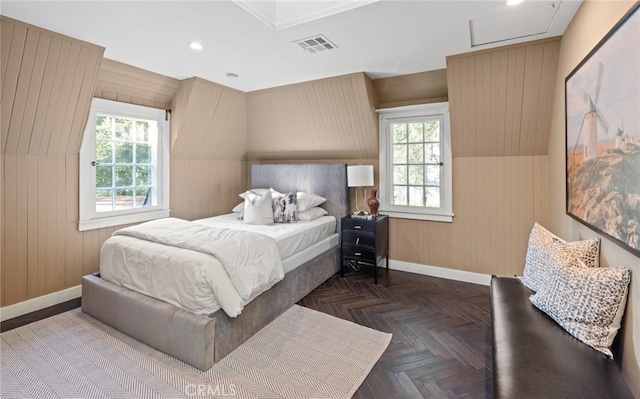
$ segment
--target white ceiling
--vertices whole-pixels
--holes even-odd
[[[547,1],[526,0],[518,6],[507,6],[505,1],[433,1],[361,0],[359,6],[334,15],[309,18],[304,22],[289,14],[281,26],[269,26],[231,0],[203,1],[21,1],[1,0],[0,11],[3,15],[106,47],[105,57],[179,79],[196,76],[244,91],[249,91],[363,71],[374,79],[446,68],[446,56],[503,45],[561,35],[580,5],[579,0]],[[322,34],[339,48],[312,54],[304,51],[293,41]],[[470,25],[474,26],[474,37],[485,37],[498,42],[471,47]],[[194,51],[187,46],[190,41],[200,41],[204,46],[204,50]],[[229,79],[227,73],[239,74],[239,78]],[[529,36],[503,41],[523,34]],[[345,1],[323,2],[334,5]]]

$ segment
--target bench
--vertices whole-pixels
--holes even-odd
[[[628,398],[634,398],[624,380],[618,364],[570,335],[545,314],[532,305],[528,298],[535,293],[526,287],[516,278],[494,276],[491,281],[491,291],[494,398]]]

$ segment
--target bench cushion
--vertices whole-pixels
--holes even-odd
[[[494,398],[634,398],[625,383],[619,368],[615,362],[604,355],[574,338],[560,327],[550,318],[531,304],[529,298],[534,292],[525,287],[518,278],[494,277],[491,282],[491,297],[492,319]]]

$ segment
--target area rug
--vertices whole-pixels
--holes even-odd
[[[12,330],[1,334],[0,359],[0,397],[6,398],[270,398],[351,398],[389,344],[392,335],[374,330],[303,307],[295,305],[207,371],[203,372],[143,344],[107,326],[77,309]]]

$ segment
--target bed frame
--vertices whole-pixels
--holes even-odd
[[[237,318],[231,318],[221,309],[209,316],[200,315],[109,282],[100,278],[98,274],[84,276],[82,283],[82,310],[90,315],[112,327],[156,349],[179,359],[201,370],[207,370],[213,365],[338,271],[340,266],[340,247],[336,246],[286,274],[283,280],[248,304]],[[349,212],[346,164],[257,164],[252,166],[252,188],[271,187],[281,192],[307,191],[324,197],[328,200],[323,206],[337,221],[337,231],[340,232],[340,219]]]

